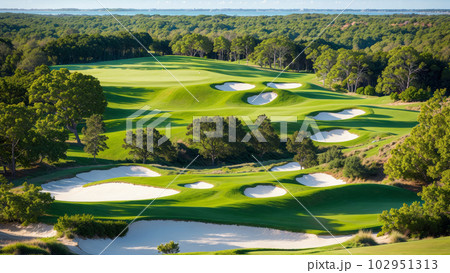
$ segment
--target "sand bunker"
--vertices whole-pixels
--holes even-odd
[[[212,184],[200,181],[200,182],[193,183],[184,185],[184,187],[188,188],[197,189],[209,189],[215,187]]]
[[[330,175],[323,173],[313,173],[315,174],[311,174],[305,175],[301,177],[296,178],[297,182],[298,182],[306,186],[315,187],[326,187],[340,185],[346,184],[343,180],[337,179]]]
[[[249,90],[255,88],[255,85],[243,83],[233,82],[228,82],[221,85],[216,85],[215,88],[222,91],[240,91]]]
[[[331,142],[329,143],[338,142],[343,142],[352,140],[358,138],[359,136],[355,134],[348,132],[350,131],[339,129],[335,129],[335,130],[319,132],[311,136],[312,141],[323,142]]]
[[[251,187],[247,188],[244,190],[244,194],[248,197],[257,198],[264,198],[281,196],[285,194],[286,194],[286,190],[283,189],[272,185],[258,185],[255,187]]]
[[[302,84],[298,83],[268,83],[267,86],[271,88],[282,89],[291,89],[298,88],[302,86]]]
[[[122,166],[106,170],[95,170],[88,172],[78,174],[72,178],[59,180],[44,184],[42,186],[44,192],[48,192],[58,200],[62,201],[83,202],[117,201],[132,200],[140,200],[151,199],[159,197],[169,196],[180,192],[169,189],[166,190],[158,188],[124,183],[107,183],[86,187],[82,187],[86,184],[98,181],[122,177],[155,177],[161,175],[146,168],[138,166]]]
[[[259,95],[251,96],[247,98],[247,102],[250,104],[255,105],[262,105],[267,104],[271,102],[277,98],[278,94],[277,94],[274,92],[267,92]]]
[[[156,249],[159,244],[168,242],[172,240],[180,244],[180,252],[214,251],[239,248],[265,248],[288,249],[296,249],[318,247],[337,244],[336,240],[330,236],[318,236],[313,234],[299,233],[265,228],[231,225],[220,225],[195,222],[167,221],[158,220],[156,221],[139,221],[130,225],[128,233],[123,237],[119,237],[107,249],[103,254],[116,255],[132,254],[139,255],[158,254]],[[112,241],[109,239],[78,239],[79,247],[88,253],[93,254],[98,254]],[[351,235],[335,236],[339,242],[343,242],[351,238]]]
[[[365,114],[365,111],[358,109],[347,109],[337,113],[327,112],[321,112],[314,117],[312,117],[316,120],[321,120],[325,121],[334,120],[341,120],[350,119],[357,116]]]
[[[270,169],[270,171],[274,172],[289,171],[297,171],[303,169],[299,163],[297,162],[291,162],[281,166],[277,166]]]

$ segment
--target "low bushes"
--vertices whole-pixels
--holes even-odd
[[[350,247],[358,247],[371,246],[378,245],[378,244],[373,237],[371,232],[370,231],[366,231],[360,230],[354,237],[346,242],[347,246]]]
[[[53,228],[58,232],[60,236],[65,236],[69,238],[73,238],[76,235],[87,238],[92,238],[96,237],[105,238],[110,238],[112,239],[119,235],[123,236],[127,233],[128,229],[126,229],[121,235],[120,233],[127,227],[127,223],[123,221],[108,221],[96,220],[93,215],[84,214],[82,215],[78,214],[70,216],[66,215],[59,217],[57,222]]]
[[[0,254],[13,255],[70,255],[72,254],[67,247],[53,239],[43,239],[39,240],[32,240],[34,241],[16,243],[8,245],[0,249]]]

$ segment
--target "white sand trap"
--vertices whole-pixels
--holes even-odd
[[[255,88],[255,85],[243,83],[233,82],[228,82],[221,85],[216,85],[215,88],[222,91],[240,91],[249,90]]]
[[[274,172],[289,171],[297,171],[303,169],[299,163],[297,162],[291,162],[281,166],[277,166],[270,169],[270,171]]]
[[[267,92],[259,95],[251,96],[247,98],[247,102],[250,104],[255,105],[262,105],[267,104],[271,102],[277,98],[278,94],[274,92]]]
[[[255,187],[251,187],[247,188],[244,190],[244,194],[248,197],[257,198],[264,198],[281,196],[285,194],[286,194],[286,190],[283,189],[272,185],[258,185]]]
[[[359,136],[355,134],[348,132],[350,131],[339,129],[335,129],[335,130],[319,132],[311,136],[312,141],[323,142],[331,143],[338,142],[343,142],[352,140],[358,138]]]
[[[215,187],[212,184],[200,181],[200,182],[193,183],[184,185],[184,187],[188,188],[197,189],[209,189]]]
[[[267,86],[271,88],[282,89],[291,89],[298,88],[302,86],[302,84],[298,83],[268,83]]]
[[[347,109],[337,113],[329,112],[321,112],[314,117],[312,117],[316,120],[330,121],[331,120],[341,120],[350,119],[357,116],[365,114],[366,112],[362,110],[358,109]]]
[[[223,225],[194,222],[170,221],[156,220],[158,221],[139,221],[130,225],[128,233],[123,237],[117,238],[106,250],[103,254],[116,255],[141,255],[158,254],[156,249],[159,244],[168,242],[172,240],[180,244],[180,252],[214,251],[241,248],[264,248],[287,249],[297,249],[326,246],[336,244],[336,240],[330,236],[318,236],[313,234],[299,233],[266,228],[230,225]],[[112,241],[109,239],[78,239],[79,247],[84,251],[91,254],[98,254]],[[352,234],[343,236],[336,236],[337,242],[343,242],[351,238]]]
[[[311,174],[305,175],[301,177],[296,178],[297,182],[298,182],[306,186],[313,187],[326,187],[340,185],[346,184],[344,180],[337,179],[330,175],[323,173],[313,173],[315,174]]]
[[[89,183],[108,179],[112,179],[122,177],[155,177],[161,175],[151,170],[138,166],[122,166],[106,170],[95,170],[83,173],[77,174],[76,177],[50,182],[42,185],[43,191],[48,192],[58,200],[62,201],[83,202],[117,201],[132,200],[139,200],[152,199],[158,196],[164,197],[178,193],[178,191],[168,189],[163,192],[163,189],[152,187],[122,183],[108,183],[90,186],[91,187],[82,187]]]

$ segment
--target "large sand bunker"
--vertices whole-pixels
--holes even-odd
[[[240,91],[249,90],[255,88],[255,85],[245,83],[233,82],[227,82],[221,85],[215,85],[215,88],[222,91]]]
[[[95,170],[78,174],[72,178],[59,180],[44,184],[42,186],[44,192],[48,192],[58,200],[62,201],[83,202],[117,201],[134,200],[139,200],[152,199],[158,197],[170,196],[179,192],[171,189],[165,189],[136,185],[125,183],[108,183],[84,187],[86,184],[98,181],[122,177],[155,177],[161,175],[146,168],[138,166],[123,166],[106,170]]]
[[[286,194],[286,190],[272,185],[258,185],[255,187],[251,187],[247,188],[244,190],[244,194],[248,197],[257,198],[265,198],[281,196],[285,194]]]
[[[268,83],[267,86],[271,88],[282,89],[293,89],[298,88],[302,86],[302,84],[298,83]]]
[[[297,162],[291,162],[284,165],[274,167],[269,170],[273,172],[290,171],[297,171],[303,169],[299,163]]]
[[[223,225],[194,222],[170,221],[156,220],[158,221],[139,221],[130,225],[128,233],[123,237],[117,238],[106,250],[103,254],[116,255],[132,254],[139,255],[158,254],[157,247],[159,244],[168,242],[172,240],[180,244],[180,252],[213,251],[240,248],[264,248],[287,249],[299,249],[325,246],[344,242],[352,237],[351,235],[337,236],[335,240],[332,236],[320,236],[312,234],[291,232],[266,228],[231,225]],[[84,251],[90,254],[98,254],[113,240],[107,239],[78,239],[79,247]]]
[[[184,187],[188,188],[197,189],[209,189],[215,187],[212,184],[201,181],[200,181],[198,182],[197,182],[189,184],[185,184]]]
[[[267,104],[271,102],[277,98],[278,94],[277,94],[274,92],[267,92],[257,95],[248,97],[247,100],[248,103],[254,105],[262,105]]]
[[[355,134],[348,132],[350,131],[339,129],[335,129],[335,130],[319,132],[311,136],[312,141],[332,143],[337,142],[343,142],[352,140],[358,138],[359,136]]]
[[[343,180],[337,179],[330,175],[323,173],[316,173],[312,174],[304,175],[301,177],[296,178],[296,181],[306,186],[313,187],[326,187],[340,185],[346,184]]]
[[[312,117],[316,120],[321,120],[325,121],[334,120],[341,120],[350,119],[357,116],[365,114],[365,111],[358,109],[347,109],[336,113],[330,112],[321,112],[314,117]]]

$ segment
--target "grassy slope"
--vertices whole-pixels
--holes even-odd
[[[319,225],[289,194],[279,197],[258,199],[246,197],[243,193],[245,187],[257,184],[278,184],[268,173],[262,172],[256,173],[218,174],[189,174],[181,175],[169,188],[179,190],[180,194],[157,199],[152,205],[139,219],[175,219],[269,227],[288,230],[315,233],[325,233]],[[374,184],[354,184],[325,188],[314,188],[303,186],[295,181],[295,177],[312,170],[276,173],[276,177],[326,226],[335,233],[348,233],[364,228],[378,229],[377,215],[383,210],[401,206],[404,202],[409,203],[418,199],[414,193],[396,187]],[[132,220],[148,204],[150,200],[111,202],[88,202],[84,203],[56,202],[52,206],[49,216],[43,219],[48,222],[54,222],[56,217],[66,214],[89,213],[101,219],[111,219]],[[166,175],[161,177],[145,178],[125,178],[103,181],[99,183],[117,181],[145,185],[150,185],[164,188],[174,179],[176,175]],[[204,190],[188,189],[182,185],[199,181],[204,181],[215,185],[213,189]]]
[[[172,115],[170,119],[172,126],[172,140],[185,139],[185,128],[192,120],[192,116],[207,115],[249,115],[252,119],[261,114],[272,116],[294,116],[298,118],[299,123],[289,125],[290,133],[299,129],[305,116],[322,111],[337,111],[342,109],[356,107],[365,110],[368,114],[348,120],[336,121],[317,121],[321,129],[345,128],[360,135],[358,139],[341,144],[348,146],[364,144],[369,145],[375,136],[385,137],[390,136],[395,138],[408,133],[416,123],[417,111],[405,110],[405,106],[392,106],[388,97],[365,97],[357,95],[350,96],[326,90],[310,82],[316,81],[313,74],[284,73],[277,81],[298,82],[303,84],[301,88],[290,90],[274,90],[268,87],[266,91],[276,91],[280,96],[273,102],[263,106],[254,106],[247,103],[246,98],[251,95],[257,94],[265,88],[264,83],[269,82],[279,73],[260,70],[253,67],[220,61],[178,56],[167,56],[159,58],[175,76],[198,98],[199,103],[181,87],[151,58],[140,58],[79,65],[65,65],[68,69],[92,75],[100,79],[109,103],[105,115],[109,139],[108,144],[110,149],[99,154],[99,160],[123,160],[129,155],[121,148],[125,134],[125,121],[127,117],[145,105],[168,112]],[[214,84],[228,81],[238,81],[255,84],[256,88],[248,91],[236,92],[226,92],[213,89]],[[69,153],[69,160],[81,161],[87,156],[80,148],[72,147]],[[161,127],[166,127],[164,122]]]
[[[427,239],[416,241],[411,241],[403,243],[399,243],[365,247],[351,248],[348,250],[354,255],[450,255],[450,237],[440,237],[442,238],[431,239]],[[338,245],[324,247],[298,250],[285,250],[263,249],[239,249],[210,252],[203,252],[187,253],[196,255],[200,254],[217,255],[232,255],[237,254],[260,255],[348,255],[348,252]]]

